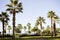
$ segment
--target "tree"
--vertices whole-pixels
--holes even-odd
[[[42,28],[42,23],[45,23],[45,19],[43,17],[39,17],[36,21],[35,27],[36,26],[40,25],[41,30],[41,34],[42,36],[42,32],[43,26]]]
[[[9,23],[4,23],[4,27],[5,25],[4,29],[4,33],[6,33],[6,28],[8,24]],[[7,19],[7,21],[8,21],[8,20]]]
[[[57,24],[60,20],[57,20],[60,18],[55,14],[54,18],[53,22],[54,20],[53,27],[53,35],[56,36],[56,22]]]
[[[23,8],[22,7],[22,3],[21,2],[19,3],[18,4],[19,0],[10,0],[10,4],[5,5],[9,7],[5,10],[10,11],[11,14],[12,12],[13,18],[13,40],[15,40],[14,30],[15,24],[15,19],[16,13],[21,12],[22,12]]]
[[[59,33],[60,32],[60,28],[56,28],[56,32]]]
[[[2,23],[3,30],[2,33],[3,35],[2,36],[3,40],[4,40],[4,29],[5,25],[4,27],[5,23],[8,23],[9,19],[8,17],[10,16],[5,12],[2,12],[2,14],[0,14],[0,20]]]
[[[51,35],[50,32],[50,26],[48,25],[44,31],[45,33],[45,35]]]
[[[31,31],[34,32],[34,35],[38,29],[39,28],[35,27],[34,28],[33,27]]]
[[[58,16],[54,13],[56,12],[50,11],[48,13],[48,18],[52,19],[51,20],[51,31],[50,31],[53,36],[53,33],[56,28],[54,27],[53,29],[53,24],[55,26],[55,25],[54,19],[58,19]],[[53,22],[54,22],[54,23],[53,23]]]
[[[18,24],[17,28],[18,28],[21,33],[21,31],[22,27],[23,29],[22,24]]]
[[[28,29],[28,33],[30,33],[31,25],[30,23],[27,23]]]
[[[52,34],[53,28],[52,29],[53,24],[53,19],[55,15],[55,12],[51,11],[49,11],[48,14],[48,18],[52,19],[51,20],[51,29],[50,31]]]
[[[12,29],[10,25],[8,27],[9,33],[10,35],[10,30]]]
[[[19,28],[15,27],[14,32],[18,33],[22,33],[21,32]]]
[[[50,27],[49,24],[46,28],[47,31],[50,31]]]
[[[25,33],[27,28],[25,25],[24,28]]]

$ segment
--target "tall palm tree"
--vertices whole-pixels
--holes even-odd
[[[12,29],[10,25],[9,25],[7,29],[9,30],[9,35],[10,33],[11,28]]]
[[[45,23],[45,19],[43,17],[39,17],[36,22],[35,26],[36,26],[40,25],[41,31],[41,36],[42,34],[42,28],[43,30],[42,24]]]
[[[27,23],[28,29],[28,33],[30,33],[31,25],[30,23]]]
[[[8,23],[9,17],[8,19],[9,15],[5,12],[2,12],[2,14],[0,14],[0,20],[2,23],[3,28],[2,35],[2,39],[4,40],[4,29],[5,25],[4,27],[5,23]]]
[[[50,31],[52,34],[52,31],[53,19],[55,15],[55,12],[51,11],[49,11],[48,14],[48,18],[52,19],[51,20],[51,31]]]
[[[10,3],[5,6],[8,6],[7,11],[11,11],[9,12],[12,13],[13,17],[13,40],[15,40],[14,30],[15,24],[15,19],[16,13],[21,12],[22,12],[23,8],[22,7],[22,3],[21,2],[19,3],[18,4],[19,0],[10,0]]]
[[[53,27],[53,35],[56,36],[56,23],[58,23],[60,21],[58,16],[56,15],[55,14],[54,18],[53,22],[54,20]]]
[[[52,19],[51,20],[51,30],[50,31],[53,36],[53,23],[54,19],[58,18],[57,17],[55,13],[56,12],[50,11],[48,13],[48,18]],[[54,22],[54,24],[55,24],[55,23]]]

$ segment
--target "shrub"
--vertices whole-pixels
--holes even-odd
[[[4,37],[12,37],[12,35],[6,34],[5,33]],[[1,38],[3,36],[1,35],[0,35]]]
[[[29,36],[27,34],[21,34],[19,37]]]

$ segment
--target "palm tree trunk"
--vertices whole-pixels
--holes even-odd
[[[40,22],[41,34],[42,36],[42,22]]]
[[[56,36],[56,27],[55,20],[53,25],[54,31],[54,36]]]
[[[13,40],[15,40],[14,30],[15,26],[15,10],[13,10]]]
[[[2,24],[3,28],[2,35],[2,39],[4,40],[4,19],[3,17]]]
[[[51,16],[51,31],[50,31],[53,37],[53,29],[52,24],[53,20]]]

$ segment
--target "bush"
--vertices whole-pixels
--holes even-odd
[[[5,33],[4,37],[12,37],[12,35],[6,34]],[[3,36],[1,35],[0,35],[1,38]]]
[[[27,34],[21,34],[19,37],[29,36]]]
[[[40,36],[40,34],[35,34],[33,35],[29,35],[32,36]]]

